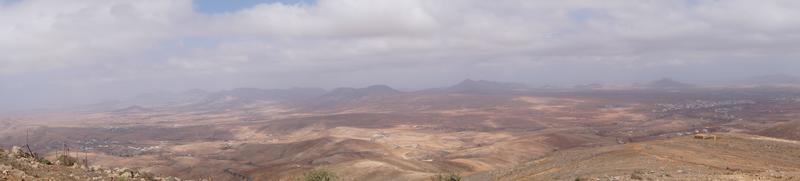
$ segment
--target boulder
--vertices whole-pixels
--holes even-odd
[[[9,155],[10,157],[17,158],[26,158],[31,157],[31,155],[23,150],[21,147],[17,146],[13,146]]]
[[[102,167],[95,165],[91,165],[88,169],[91,171],[102,171],[103,169]]]
[[[133,174],[130,172],[121,172],[123,173],[119,174],[120,177],[127,178],[133,178]]]
[[[123,168],[117,168],[115,169],[115,173],[121,177],[128,178],[133,178],[133,171],[130,169],[122,167]]]

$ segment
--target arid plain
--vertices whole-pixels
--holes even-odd
[[[136,168],[158,174],[190,179],[239,180],[289,180],[312,168],[324,168],[332,171],[345,180],[428,180],[433,174],[455,172],[470,180],[636,180],[641,179],[684,180],[710,174],[721,180],[759,179],[774,180],[800,179],[800,143],[800,89],[790,86],[696,87],[665,79],[638,86],[622,87],[591,85],[562,88],[532,88],[512,83],[466,80],[450,87],[415,91],[399,91],[387,86],[379,85],[362,88],[341,88],[330,91],[302,88],[275,90],[247,88],[215,92],[195,91],[145,94],[127,101],[101,103],[68,110],[35,111],[9,116],[0,121],[0,136],[4,147],[28,143],[35,151],[53,156],[66,145],[94,165]],[[693,139],[696,134],[713,135],[719,139]]]

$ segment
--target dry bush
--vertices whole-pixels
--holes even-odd
[[[60,165],[68,166],[72,166],[76,164],[78,160],[76,158],[66,155],[59,155],[56,159],[57,163]]]
[[[313,169],[303,174],[303,177],[298,180],[303,181],[333,181],[338,179],[338,178],[335,173],[332,172],[324,169]]]
[[[435,175],[431,177],[431,181],[461,181],[462,179],[460,175],[456,173],[452,172],[448,173],[440,173]]]

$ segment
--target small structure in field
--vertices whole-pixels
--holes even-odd
[[[717,140],[717,136],[716,135],[706,134],[695,134],[694,137],[696,139],[710,139]]]

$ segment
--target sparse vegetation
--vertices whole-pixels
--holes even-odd
[[[58,163],[58,165],[71,166],[75,165],[77,163],[77,159],[73,157],[66,155],[59,155],[56,159],[56,163]]]
[[[80,163],[77,158],[66,155],[60,155],[53,161],[57,164],[50,164],[50,161],[41,157],[35,157],[29,152],[25,152],[21,147],[13,146],[11,152],[0,149],[0,170],[3,170],[0,174],[0,180],[112,180],[161,181],[178,180],[173,177],[157,177],[151,173],[123,168],[106,168],[95,166],[80,168],[70,167]]]
[[[431,181],[460,181],[462,180],[461,176],[457,173],[453,172],[448,172],[450,173],[440,173],[435,175],[431,177]]]
[[[299,181],[360,180],[423,180],[444,181],[467,180],[629,180],[633,179],[688,180],[698,177],[726,178],[729,173],[758,174],[741,179],[764,177],[766,170],[776,171],[775,175],[786,178],[797,175],[800,157],[793,144],[799,140],[797,114],[800,109],[800,92],[749,90],[736,91],[694,90],[679,93],[642,90],[614,90],[541,93],[521,91],[483,93],[455,88],[454,93],[421,91],[352,98],[337,94],[332,103],[311,98],[306,102],[276,102],[274,107],[264,102],[238,102],[251,99],[250,94],[211,93],[230,96],[229,104],[209,103],[209,107],[157,107],[144,111],[121,112],[117,111],[76,113],[68,119],[54,116],[53,120],[30,120],[40,126],[62,119],[67,126],[30,127],[30,140],[25,129],[8,129],[0,135],[6,145],[18,145],[5,151],[5,158],[15,161],[8,164],[32,177],[53,175],[62,178],[83,170],[94,172],[76,174],[84,181],[88,176],[119,180],[137,180],[170,175],[197,179],[230,180],[262,180],[266,179]],[[0,121],[0,127],[25,128],[29,120],[21,117],[8,121]],[[755,133],[794,140],[775,141],[771,138],[725,133]],[[142,175],[137,169],[152,171],[160,176]],[[88,160],[111,168],[89,165]],[[735,115],[738,119],[731,121],[724,115]],[[46,156],[52,163],[38,159]],[[186,106],[194,102],[175,103]],[[44,170],[56,169],[51,175]],[[322,166],[314,170],[309,165]],[[231,111],[212,111],[223,108]],[[704,161],[702,165],[692,163]]]
[[[328,170],[317,168],[319,169],[314,169],[307,172],[303,174],[303,177],[298,181],[331,181],[338,180],[338,178],[336,174]]]
[[[42,157],[39,157],[35,158],[36,161],[42,164],[48,165],[52,165],[52,162]]]

